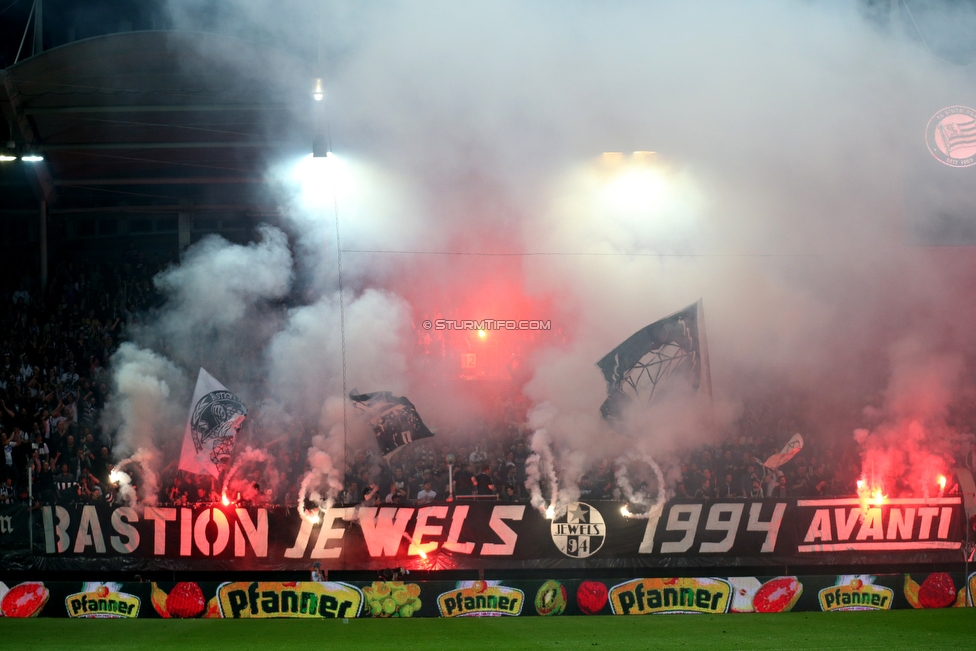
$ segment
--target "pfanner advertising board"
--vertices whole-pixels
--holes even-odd
[[[582,615],[613,615],[620,616],[808,612],[835,612],[904,609],[958,608],[972,606],[971,588],[976,586],[976,574],[967,577],[961,573],[936,572],[924,574],[781,576],[713,576],[617,579],[426,581],[279,582],[259,581],[143,583],[88,583],[28,581],[9,586],[0,582],[0,617],[141,618],[320,619],[444,617],[506,617]]]

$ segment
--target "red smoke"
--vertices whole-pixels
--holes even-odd
[[[412,333],[406,333],[404,350],[411,382],[411,394],[423,402],[425,393],[431,397],[430,404],[439,408],[453,399],[459,409],[449,410],[448,418],[517,421],[523,421],[528,406],[521,395],[523,386],[532,377],[534,354],[542,348],[562,345],[570,339],[570,324],[561,322],[550,296],[533,294],[526,284],[523,256],[507,254],[520,252],[518,241],[498,233],[449,247],[452,254],[412,256],[401,264],[391,289],[407,300],[411,308]],[[463,321],[480,322],[485,320],[508,321],[508,326],[482,329],[458,329]],[[533,321],[533,329],[512,329],[513,325]],[[444,328],[438,328],[438,321],[446,322]]]

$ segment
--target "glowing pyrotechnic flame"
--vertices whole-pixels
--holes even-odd
[[[883,487],[872,482],[870,483],[863,479],[857,480],[857,490],[862,512],[866,516],[869,506],[881,506],[886,502],[888,495],[884,494]]]
[[[125,474],[120,471],[114,469],[110,471],[109,479],[112,484],[118,484],[121,480]]]
[[[480,330],[478,330],[478,336],[481,338],[485,338],[487,335],[486,331],[482,329]]]
[[[555,514],[555,512],[554,505],[550,504],[547,508],[545,512],[545,517],[548,519],[553,519]]]
[[[622,506],[620,510],[621,514],[625,517],[629,517],[632,515],[631,514],[626,505]]]
[[[410,544],[409,554],[413,554],[415,549],[418,555],[425,561],[428,560],[428,554],[424,550],[419,547],[415,546],[414,541],[410,536],[405,533],[401,536]]]
[[[224,493],[223,495],[222,493],[221,501],[224,506],[228,506],[230,505],[230,501],[226,495],[226,493]]]
[[[940,485],[940,490],[944,490],[946,486],[947,482],[947,478],[943,475],[939,475],[937,480],[939,487]]]
[[[298,511],[301,518],[306,521],[312,524],[318,524],[320,521],[320,516],[318,510],[307,510],[303,508],[299,508]]]

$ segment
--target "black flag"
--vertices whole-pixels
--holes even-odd
[[[626,407],[635,403],[646,407],[665,393],[668,387],[683,385],[695,392],[703,391],[710,395],[711,390],[704,330],[702,302],[698,302],[678,312],[645,327],[627,339],[597,363],[604,375],[608,385],[608,397],[600,408],[604,418],[611,421],[621,418]]]
[[[362,394],[350,393],[350,399],[365,410],[368,424],[373,428],[378,443],[383,455],[388,455],[402,446],[419,439],[431,437],[434,435],[423,422],[414,405],[406,397],[398,397],[387,391]]]

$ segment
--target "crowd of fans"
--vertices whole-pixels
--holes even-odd
[[[65,262],[55,265],[46,290],[41,292],[34,277],[10,268],[1,278],[4,300],[0,315],[0,442],[4,451],[0,466],[0,503],[26,501],[31,493],[38,502],[87,502],[110,497],[108,474],[112,461],[109,434],[102,429],[101,416],[109,390],[108,362],[130,324],[138,321],[140,314],[160,300],[151,279],[168,262],[132,255],[116,265]]]
[[[529,434],[515,427],[501,427],[467,445],[440,445],[431,440],[416,442],[395,455],[387,466],[363,449],[347,453],[345,489],[340,501],[347,504],[417,502],[448,498],[523,501],[530,499],[526,485],[526,460],[531,454]],[[809,443],[796,458],[777,470],[763,467],[763,461],[782,448],[792,435],[791,423],[783,422],[767,437],[736,436],[721,444],[698,446],[690,451],[656,459],[663,468],[666,497],[709,499],[778,497],[809,497],[856,494],[855,482],[860,473],[860,458],[854,446],[838,450],[827,448],[821,451]],[[619,460],[614,456],[595,460],[577,482],[581,499],[626,501],[629,497],[618,479]],[[625,461],[631,491],[653,499],[658,493],[656,477],[646,462],[638,458]],[[544,476],[538,488],[545,499],[551,494]]]
[[[103,429],[102,414],[111,384],[107,369],[112,355],[130,327],[163,300],[151,280],[170,260],[133,255],[116,264],[99,265],[65,262],[56,266],[46,291],[13,273],[0,278],[7,307],[0,311],[0,440],[4,455],[0,463],[0,504],[34,499],[34,503],[88,503],[117,500],[116,488],[108,479],[112,467],[111,434]],[[338,500],[345,504],[421,503],[449,498],[527,501],[526,462],[530,455],[529,432],[507,420],[499,424],[481,424],[464,436],[441,436],[414,442],[386,460],[370,449],[346,449],[344,489]],[[667,497],[708,498],[808,497],[856,494],[855,482],[860,473],[860,456],[854,443],[841,447],[818,446],[815,437],[807,436],[805,449],[793,460],[775,471],[761,463],[804,426],[768,401],[747,406],[726,441],[658,459],[664,469]],[[307,469],[307,452],[313,432],[276,442],[262,462],[241,466],[228,499],[240,504],[297,506],[299,481]],[[162,503],[183,504],[221,501],[224,489],[211,478],[181,473],[172,466],[165,469],[157,498]],[[595,459],[578,482],[581,499],[627,500],[618,480],[616,458]],[[628,464],[628,480],[633,489],[653,497],[658,492],[657,480],[644,463],[637,459]],[[956,448],[951,462],[974,466],[976,450]],[[547,497],[550,489],[543,482],[541,493]]]

